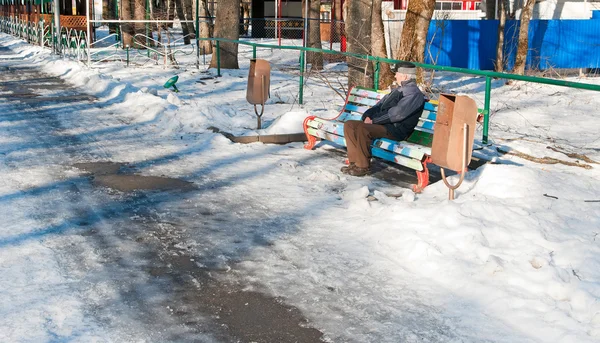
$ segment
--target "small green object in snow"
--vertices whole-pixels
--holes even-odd
[[[176,85],[175,85],[178,80],[178,76],[176,75],[171,78],[164,84],[164,88],[173,88],[174,92],[179,92],[178,87],[177,89]]]

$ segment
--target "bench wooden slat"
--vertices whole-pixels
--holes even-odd
[[[416,131],[422,132],[425,133],[432,135],[433,135],[433,130],[431,130],[424,128],[420,127],[416,127],[415,130]]]
[[[406,141],[417,144],[429,147],[431,147],[433,139],[433,134],[428,132],[424,132],[416,129]]]
[[[437,113],[437,112],[426,110],[424,110],[420,118],[424,120],[426,120],[434,122],[436,121]]]
[[[425,101],[424,111],[437,112],[437,101],[427,101],[426,103]]]
[[[354,87],[350,93],[352,95],[356,95],[360,97],[365,97],[374,99],[378,99],[378,100],[382,98],[388,93],[390,92],[386,91],[375,91],[371,89],[367,89],[359,87]]]
[[[327,120],[320,118],[315,118],[314,120],[308,121],[307,125],[313,128],[343,136],[343,128],[344,124],[340,122],[336,122]]]
[[[362,114],[357,114],[349,112],[343,112],[338,119],[335,120],[337,121],[344,122],[350,120],[361,120],[362,116]]]
[[[379,100],[361,97],[353,95],[351,95],[350,97],[349,95],[348,101],[349,103],[353,103],[362,105],[366,105],[370,107],[374,106]]]
[[[423,166],[420,161],[390,152],[377,147],[372,147],[372,155],[376,157],[381,158],[388,161],[392,161],[398,164],[405,166],[414,170],[421,171],[423,170]]]
[[[374,140],[373,145],[385,150],[386,150],[408,157],[421,161],[425,155],[429,155],[431,152],[431,148],[423,147],[416,144],[411,143],[404,141],[396,141],[384,138]]]
[[[433,134],[434,124],[434,122],[428,121],[424,121],[426,122],[419,123],[419,125],[414,129],[418,129],[421,131],[428,132]]]
[[[346,142],[344,137],[335,134],[310,127],[306,129],[308,133],[313,136],[330,141],[343,146],[346,146]]]
[[[346,111],[352,112],[356,112],[361,114],[362,115],[366,110],[370,108],[370,106],[361,105],[357,105],[348,103],[346,106]]]

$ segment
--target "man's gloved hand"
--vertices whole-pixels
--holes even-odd
[[[376,110],[375,108],[370,108],[364,112],[361,119],[363,121],[365,121],[366,118],[372,118],[373,114],[375,114]]]

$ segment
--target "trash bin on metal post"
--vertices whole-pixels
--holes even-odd
[[[261,129],[261,117],[264,112],[264,106],[266,101],[270,96],[270,65],[268,61],[260,59],[251,59],[248,79],[247,92],[247,96],[246,98],[249,103],[254,105],[255,112],[257,116],[257,129]],[[260,113],[258,112],[257,107],[260,103],[261,109]]]
[[[439,105],[434,130],[431,154],[432,162],[440,167],[443,181],[449,189],[449,200],[454,199],[454,190],[458,188],[463,181],[467,166],[471,161],[477,115],[477,106],[474,100],[466,96],[460,96],[448,94],[440,94]],[[455,171],[460,174],[459,182],[453,186],[448,183],[445,176],[444,168]]]

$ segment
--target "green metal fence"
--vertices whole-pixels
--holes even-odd
[[[252,46],[252,58],[256,58],[257,48],[264,48],[282,50],[295,50],[300,52],[299,67],[300,71],[299,84],[299,104],[303,104],[303,95],[306,53],[310,52],[347,57],[351,57],[368,61],[374,63],[373,88],[379,84],[379,72],[381,63],[395,64],[401,61],[392,59],[352,53],[298,46],[291,46],[257,43],[250,41],[233,40],[221,38],[201,38],[196,35],[196,47],[199,47],[199,40],[206,40],[214,41],[216,46],[216,56],[217,76],[221,75],[220,43],[225,42]],[[600,85],[595,85],[554,79],[477,70],[443,66],[421,63],[414,63],[419,67],[428,70],[455,72],[469,75],[486,77],[484,107],[480,112],[484,115],[482,139],[483,144],[488,144],[489,132],[491,84],[491,79],[515,80],[560,86],[571,88],[600,91]],[[28,38],[34,41],[38,36],[45,37],[50,34],[44,26],[37,32],[23,23],[3,17],[0,21],[0,29],[7,33]],[[68,52],[74,57],[80,59],[86,56],[87,38],[84,33],[73,35],[67,32],[61,34],[62,38],[59,42],[63,53]]]
[[[575,88],[596,91],[600,91],[600,85],[596,85],[562,80],[495,72],[443,66],[439,66],[422,63],[413,63],[417,66],[427,70],[446,71],[478,76],[482,76],[486,78],[484,109],[481,111],[484,116],[483,126],[482,143],[487,145],[489,137],[490,102],[491,92],[491,81],[493,78],[510,80],[515,80]],[[373,62],[375,64],[374,71],[374,79],[373,88],[376,88],[379,83],[379,67],[381,63],[385,63],[394,64],[402,61],[397,60],[353,53],[305,47],[289,46],[280,46],[219,38],[198,38],[197,41],[202,40],[211,40],[216,42],[217,71],[217,75],[220,76],[220,55],[219,42],[226,42],[252,46],[253,50],[253,58],[256,58],[256,47],[264,47],[273,49],[290,50],[300,50],[300,69],[299,92],[299,104],[303,103],[304,66],[305,56],[306,52],[314,52],[328,54],[339,55],[361,59]]]

